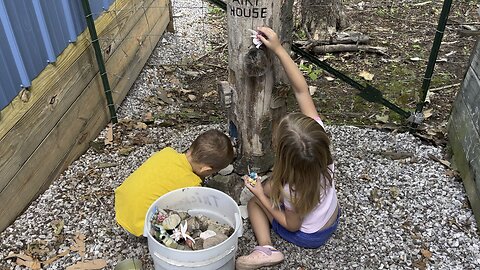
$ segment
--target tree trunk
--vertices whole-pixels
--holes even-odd
[[[227,4],[229,67],[229,75],[228,84],[224,83],[220,84],[226,96],[230,95],[231,104],[228,115],[230,126],[230,136],[236,139],[236,144],[238,156],[235,166],[235,171],[240,174],[247,173],[247,166],[259,173],[269,171],[273,163],[273,153],[271,145],[271,139],[272,131],[280,119],[286,112],[286,94],[288,89],[285,85],[286,77],[278,60],[263,45],[259,50],[253,45],[250,31],[248,29],[256,30],[257,26],[268,26],[275,30],[286,48],[290,48],[293,26],[293,16],[292,12],[293,0],[227,0]]]
[[[300,22],[303,30],[305,30],[310,39],[319,40],[327,39],[334,33],[346,28],[347,24],[347,20],[343,10],[342,0],[297,0],[300,1],[299,10]]]

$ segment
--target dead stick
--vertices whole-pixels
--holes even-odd
[[[457,83],[449,85],[448,85],[436,88],[433,88],[428,91],[433,91],[431,92],[435,91],[442,90],[454,87],[460,86],[461,83]]]
[[[376,53],[383,55],[385,55],[387,50],[387,48],[383,47],[376,47],[365,45],[343,44],[337,44],[335,45],[325,45],[317,46],[313,48],[313,52],[316,54],[332,53],[339,52],[351,52],[362,51]]]

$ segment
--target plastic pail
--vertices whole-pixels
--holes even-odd
[[[235,257],[238,246],[238,237],[242,236],[243,230],[242,222],[239,208],[236,202],[228,195],[218,190],[205,187],[190,187],[172,191],[162,196],[153,203],[147,212],[144,229],[144,236],[148,238],[148,248],[154,262],[155,270],[199,269],[206,270],[213,270],[218,269],[227,270],[231,270],[235,269]],[[172,249],[158,242],[150,233],[151,219],[154,214],[156,207],[164,209],[169,209],[183,211],[187,211],[191,216],[199,215],[203,215],[224,224],[228,224],[234,228],[234,233],[225,241],[215,246],[205,249],[192,251]]]

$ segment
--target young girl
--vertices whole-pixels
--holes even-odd
[[[318,248],[330,238],[337,227],[340,215],[333,178],[334,165],[330,150],[330,142],[309,92],[307,84],[301,72],[281,44],[276,33],[268,27],[258,27],[259,33],[258,38],[276,55],[282,64],[290,81],[301,112],[289,114],[281,120],[273,135],[273,143],[275,151],[275,159],[273,173],[270,179],[261,184],[252,185],[245,176],[245,184],[255,196],[248,203],[249,218],[259,246],[255,247],[250,255],[238,257],[236,265],[237,269],[255,269],[280,263],[284,259],[284,255],[273,247],[270,234],[270,223],[273,230],[284,239],[299,246],[307,248]]]

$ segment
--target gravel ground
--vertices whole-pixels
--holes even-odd
[[[341,223],[333,238],[323,247],[313,250],[298,248],[273,235],[274,244],[286,254],[285,262],[273,269],[480,269],[479,234],[461,182],[443,165],[433,160],[429,155],[441,158],[446,154],[444,148],[426,145],[410,134],[397,134],[346,126],[330,126],[326,129],[331,132],[337,172],[335,176],[339,200],[342,207]],[[77,231],[85,235],[85,260],[106,259],[108,269],[112,269],[118,261],[132,257],[142,258],[145,269],[153,269],[145,239],[129,236],[114,222],[113,191],[134,170],[154,152],[168,145],[182,152],[198,134],[210,128],[226,129],[225,125],[185,125],[181,128],[162,127],[160,119],[153,125],[142,131],[144,144],[135,145],[127,156],[121,154],[118,146],[132,141],[138,132],[135,128],[128,130],[113,129],[120,134],[114,144],[99,152],[91,148],[68,168],[13,224],[0,234],[0,269],[24,269],[5,257],[10,253],[34,252],[42,261],[72,247]],[[165,34],[119,110],[119,119],[139,119],[150,110],[144,101],[157,87],[169,87],[172,82],[158,76],[158,65],[185,63],[203,53],[208,49],[204,36],[208,31],[203,19],[207,12],[201,1],[173,0],[177,34]],[[239,240],[238,256],[248,253],[255,245],[254,237],[248,221],[244,221],[244,235]],[[81,260],[79,252],[70,251],[43,269],[63,269]],[[393,151],[411,153],[410,158],[392,159],[387,154]],[[161,108],[169,113],[179,109],[173,104]],[[59,234],[54,230],[60,219],[65,223]],[[99,135],[99,141],[104,139],[105,131]]]

